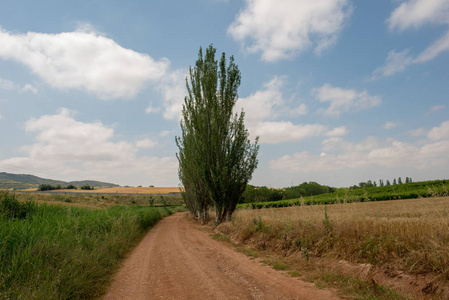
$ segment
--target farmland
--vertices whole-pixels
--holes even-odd
[[[436,180],[434,181],[426,181],[413,183],[401,184],[377,187],[361,188],[357,189],[341,188],[335,192],[329,193],[325,193],[318,195],[285,200],[239,204],[237,208],[251,208],[255,209],[273,207],[285,207],[302,205],[329,204],[360,202],[379,201],[406,199],[411,199],[427,197],[449,196],[448,190],[449,180]]]
[[[408,282],[398,286],[407,287],[411,281],[416,284],[418,299],[427,294],[436,298],[447,297],[449,277],[449,197],[430,198],[362,203],[350,203],[330,205],[312,205],[281,208],[243,209],[238,210],[232,222],[221,225],[217,229],[224,237],[246,247],[254,255],[275,256],[271,264],[278,265],[286,264],[292,273],[311,277],[319,268],[323,271],[314,279],[328,277],[332,283],[338,278],[346,278],[337,271],[336,276],[329,276],[329,266],[344,262],[358,266],[364,266],[369,274],[381,274],[388,273],[391,278],[408,278]],[[421,282],[415,278],[424,275],[428,279]],[[367,280],[382,281],[376,277],[369,275]]]
[[[63,190],[58,192],[34,193],[25,193],[17,192],[16,196],[18,200],[25,201],[31,199],[40,203],[58,204],[65,204],[70,206],[74,206],[96,208],[108,208],[116,205],[135,206],[176,206],[180,205],[182,198],[179,194],[168,193],[166,194],[153,194],[139,193],[125,194],[125,192],[119,193],[110,193],[102,194],[99,190],[79,192],[65,192]],[[123,191],[124,188],[118,191]],[[174,188],[168,188],[171,190]]]

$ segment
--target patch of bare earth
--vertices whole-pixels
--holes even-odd
[[[210,238],[210,232],[200,230],[186,220],[183,214],[175,214],[160,221],[145,237],[124,262],[122,267],[114,277],[112,284],[103,299],[105,300],[114,299],[238,299],[339,299],[333,292],[316,288],[314,284],[302,281],[297,278],[289,277],[257,262]]]

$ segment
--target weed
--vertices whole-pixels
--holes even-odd
[[[248,256],[252,258],[250,259],[254,259],[259,257],[258,253],[254,250],[248,248],[242,247],[238,247],[240,248],[236,248],[236,251],[243,253]]]
[[[278,270],[288,270],[289,268],[289,266],[283,263],[275,261],[269,260],[261,260],[261,263],[263,263],[271,266],[273,269]]]
[[[219,233],[217,234],[213,234],[212,237],[214,240],[220,241],[231,242],[230,236],[226,234],[223,234]]]

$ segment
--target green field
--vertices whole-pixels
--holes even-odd
[[[332,204],[357,202],[380,201],[403,199],[413,199],[421,197],[428,197],[445,196],[449,195],[448,190],[449,180],[436,180],[434,181],[427,181],[378,187],[360,188],[356,189],[342,188],[337,190],[336,192],[312,196],[293,199],[266,202],[246,203],[237,205],[239,209],[246,208],[256,209],[274,207],[284,207],[304,205],[323,204]]]
[[[107,209],[90,209],[57,205],[38,204],[33,201],[18,201],[13,194],[0,191],[0,299],[75,299],[96,298],[102,295],[112,275],[127,252],[129,252],[149,229],[159,220],[171,213],[168,209],[134,205],[130,206],[114,206]]]

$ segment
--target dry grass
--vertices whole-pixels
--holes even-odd
[[[305,260],[317,258],[336,261],[343,260],[355,263],[368,263],[379,267],[411,274],[427,274],[438,279],[440,284],[445,285],[449,284],[449,197],[432,198],[381,202],[355,203],[323,206],[323,205],[253,210],[239,210],[235,214],[232,222],[221,225],[216,230],[228,235],[234,240],[260,250],[268,250],[286,257],[298,256]]]
[[[22,201],[33,200],[41,203],[58,204],[88,208],[107,208],[115,205],[136,206],[163,206],[165,205],[170,206],[181,205],[182,197],[178,194],[149,195],[145,194],[134,194],[130,195],[121,193],[113,194],[102,194],[95,191],[95,193],[82,194],[78,193],[69,193],[65,194],[61,193],[22,193],[18,192],[15,194],[17,199]]]
[[[180,188],[178,187],[115,187],[111,188],[99,189],[88,191],[84,190],[74,190],[76,191],[80,192],[103,193],[126,193],[135,194],[161,194],[180,193]],[[68,191],[75,191],[73,190],[67,190]]]
[[[54,192],[81,193],[91,193],[95,194],[100,193],[113,193],[124,194],[122,193],[129,194],[167,194],[180,193],[181,189],[178,187],[113,187],[111,188],[102,188],[93,190],[71,189],[68,190],[64,189],[58,190],[54,190]],[[37,188],[33,188],[31,189],[27,189],[22,191],[37,191]]]

